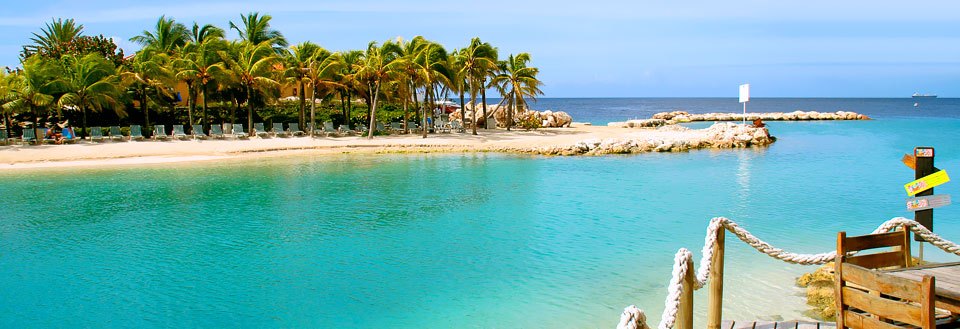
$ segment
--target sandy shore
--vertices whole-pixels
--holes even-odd
[[[290,155],[298,152],[323,153],[377,153],[438,152],[451,153],[474,152],[503,152],[540,153],[535,150],[568,147],[584,141],[613,140],[659,140],[671,143],[702,139],[705,129],[694,130],[660,129],[633,129],[575,124],[569,128],[547,128],[529,131],[519,130],[507,131],[503,129],[479,130],[477,136],[472,135],[469,130],[465,133],[431,134],[425,139],[413,134],[402,135],[378,136],[371,140],[360,136],[334,137],[292,137],[207,140],[112,142],[84,143],[65,145],[22,145],[0,146],[0,170],[115,165],[131,165],[196,161],[207,161],[238,157]]]

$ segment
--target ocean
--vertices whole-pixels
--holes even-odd
[[[726,216],[775,246],[800,254],[833,251],[837,231],[864,235],[889,218],[907,215],[903,185],[913,179],[913,172],[899,161],[916,146],[936,147],[936,166],[953,174],[960,166],[960,99],[921,100],[917,108],[912,99],[754,99],[747,111],[852,110],[875,118],[869,121],[767,122],[778,141],[768,148],[586,157],[552,157],[482,153],[441,155],[304,155],[201,163],[149,165],[137,168],[59,169],[0,173],[0,327],[208,327],[443,328],[609,328],[615,326],[624,307],[634,304],[647,312],[651,326],[659,320],[676,249],[686,247],[699,256],[707,223],[714,216]],[[804,319],[803,290],[794,286],[796,276],[816,268],[786,264],[758,253],[728,235],[724,319]],[[741,108],[735,99],[642,98],[638,99],[540,99],[533,108],[568,111],[576,120],[600,125],[669,110],[738,112]],[[934,231],[952,241],[960,241],[960,207],[936,208]],[[936,261],[957,260],[926,245],[925,258]],[[698,324],[705,318],[706,292],[696,293]],[[957,194],[957,182],[936,187],[936,194]]]

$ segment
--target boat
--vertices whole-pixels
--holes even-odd
[[[914,93],[912,96],[912,98],[916,99],[925,98],[937,98],[937,95],[933,94],[926,94]]]

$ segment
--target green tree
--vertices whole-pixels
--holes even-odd
[[[245,15],[241,15],[241,25],[238,25],[231,21],[229,27],[238,32],[240,39],[254,45],[266,42],[279,54],[283,52],[284,48],[289,45],[282,33],[271,28],[269,22],[273,18],[269,15],[260,16],[259,12],[252,12]]]
[[[396,43],[388,41],[378,46],[376,42],[369,43],[367,49],[364,53],[361,61],[357,64],[356,75],[366,90],[367,95],[370,99],[369,120],[369,126],[368,138],[372,139],[375,133],[376,127],[376,112],[378,100],[382,85],[386,82],[394,78],[397,74],[397,68],[403,63],[400,55],[402,51]]]
[[[9,103],[10,108],[23,109],[33,114],[35,125],[39,126],[41,120],[55,100],[54,95],[60,93],[61,86],[56,78],[62,74],[59,65],[52,61],[44,60],[39,57],[31,57],[24,60],[22,73],[17,75],[17,79],[13,82],[16,95],[16,99]]]
[[[426,106],[423,107],[421,115],[422,137],[426,138],[428,133],[427,118],[431,116],[438,96],[435,88],[445,86],[451,83],[451,74],[448,63],[448,55],[443,46],[437,43],[424,40],[420,42],[421,46],[414,59],[421,78],[423,79],[424,99]]]
[[[11,125],[12,123],[10,117],[18,108],[15,107],[18,96],[17,92],[19,75],[16,73],[8,73],[0,69],[0,110],[3,114],[4,124],[4,129],[6,130],[7,136],[12,136]]]
[[[174,19],[161,16],[156,23],[154,31],[145,30],[139,35],[130,38],[130,41],[135,42],[148,49],[172,55],[187,42],[190,34],[186,27],[182,24],[175,21]]]
[[[253,106],[252,101],[253,93],[257,92],[262,94],[271,89],[279,86],[278,82],[269,77],[273,74],[274,65],[277,59],[269,41],[258,44],[251,44],[247,42],[241,42],[235,58],[231,57],[225,52],[221,52],[221,56],[226,64],[227,72],[238,85],[243,89],[246,99],[249,135],[253,136]]]
[[[73,19],[62,19],[58,18],[49,23],[46,23],[45,27],[41,29],[41,33],[33,33],[34,37],[30,39],[34,44],[24,46],[24,53],[37,53],[46,50],[61,47],[72,42],[77,38],[82,36],[84,25],[77,25]]]
[[[310,69],[309,65],[315,55],[321,48],[317,45],[311,42],[305,42],[292,46],[289,50],[284,52],[283,58],[285,66],[284,76],[286,76],[287,82],[298,86],[299,110],[299,126],[305,126],[305,90],[310,81],[308,76]]]
[[[341,57],[339,53],[331,53],[325,49],[319,48],[310,59],[308,62],[308,70],[306,76],[311,92],[310,98],[311,102],[310,122],[314,127],[316,123],[315,118],[317,94],[321,89],[328,92],[342,86],[335,81],[337,72],[339,71],[342,65]],[[314,131],[310,131],[311,137]]]
[[[142,49],[127,64],[127,69],[123,71],[121,77],[123,85],[129,86],[129,90],[137,101],[144,116],[144,127],[150,127],[149,112],[149,102],[159,103],[160,99],[171,96],[170,88],[175,82],[175,75],[169,64],[170,60],[167,54],[150,49]]]
[[[485,84],[484,81],[491,70],[497,67],[497,49],[493,47],[488,43],[483,42],[478,38],[473,38],[468,46],[462,50],[462,55],[460,68],[462,73],[468,81],[473,111],[473,123],[472,131],[473,135],[477,135],[477,125],[476,114],[477,106],[476,98],[478,89],[483,88]],[[484,116],[486,116],[486,105],[484,99]],[[462,118],[464,113],[462,108],[461,116]]]
[[[539,71],[537,68],[528,66],[531,56],[527,53],[521,53],[516,55],[511,54],[506,61],[501,61],[498,66],[498,74],[492,79],[491,84],[495,86],[503,98],[508,108],[507,117],[507,130],[514,124],[513,115],[520,110],[528,108],[525,98],[535,99],[537,95],[543,94],[539,88],[543,83],[536,78]]]
[[[218,27],[208,24],[201,27],[195,22],[193,26],[187,43],[183,46],[175,65],[177,70],[176,77],[188,86],[188,118],[192,125],[196,104],[196,95],[199,94],[203,101],[202,108],[202,123],[205,129],[209,128],[207,109],[207,95],[209,86],[216,77],[221,77],[225,66],[217,51],[222,50],[224,46],[223,39],[224,31]]]
[[[126,115],[118,99],[120,95],[119,84],[119,78],[115,73],[116,69],[111,62],[95,54],[89,54],[81,58],[66,55],[63,60],[64,74],[61,79],[66,93],[59,98],[58,105],[62,107],[67,106],[78,107],[82,114],[82,124],[83,132],[80,139],[85,139],[87,134],[87,110],[98,112],[105,108],[111,108],[115,110],[118,116],[122,117]]]

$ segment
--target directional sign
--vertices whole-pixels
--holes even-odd
[[[944,169],[906,184],[904,186],[908,196],[913,196],[921,192],[943,184],[949,181],[949,177]]]
[[[952,204],[951,201],[950,195],[932,195],[930,196],[925,196],[921,197],[909,198],[906,201],[906,206],[908,211],[917,211],[936,208]]]
[[[916,167],[916,157],[912,155],[906,154],[905,153],[901,160],[905,165],[911,169],[915,169]]]
[[[934,157],[934,149],[929,147],[917,147],[914,149],[915,157],[926,157],[930,158]]]

